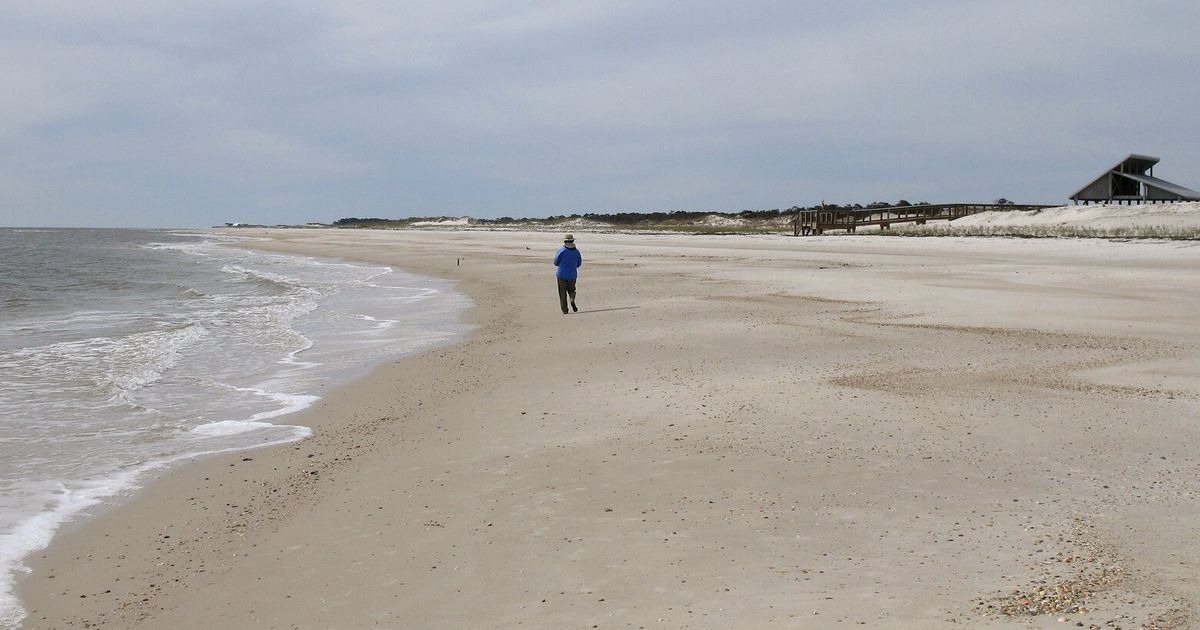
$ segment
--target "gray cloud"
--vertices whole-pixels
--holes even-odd
[[[1162,176],[1200,186],[1200,124],[1190,109],[1199,98],[1200,46],[1188,28],[1200,21],[1200,8],[1177,2],[796,2],[460,1],[397,3],[126,2],[111,6],[45,2],[7,8],[0,28],[0,198],[0,225],[205,225],[228,220],[279,222],[422,214],[543,215],[583,211],[768,208],[830,201],[1016,199],[1059,202],[1082,182],[1133,150],[1162,156]]]

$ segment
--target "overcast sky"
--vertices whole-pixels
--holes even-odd
[[[988,201],[1002,196],[1021,202],[1058,202],[1132,151],[1162,157],[1156,176],[1200,189],[1200,2],[1104,0],[954,1],[464,0],[317,3],[224,1],[0,2],[0,225],[186,227],[226,222],[296,223],[354,216],[542,216],[588,212],[764,209],[831,201]]]

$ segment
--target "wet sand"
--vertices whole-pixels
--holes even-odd
[[[721,237],[576,234],[583,255],[577,315],[560,314],[549,260],[560,235],[543,233],[269,230],[259,248],[378,262],[453,280],[474,300],[475,331],[463,342],[385,365],[287,421],[314,427],[315,437],[292,445],[212,457],[164,475],[124,505],[95,515],[58,537],[19,586],[30,615],[25,627],[186,628],[455,628],[1064,627],[1195,627],[1200,621],[1200,330],[1200,247],[1195,243],[880,237]]]

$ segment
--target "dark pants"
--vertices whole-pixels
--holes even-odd
[[[568,312],[568,295],[572,306],[574,305],[576,290],[576,279],[569,279],[557,278],[557,283],[561,309],[563,313]]]

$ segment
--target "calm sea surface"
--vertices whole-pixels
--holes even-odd
[[[169,231],[0,229],[0,627],[17,623],[23,612],[11,589],[25,556],[47,544],[58,525],[79,511],[136,487],[144,472],[196,455],[298,440],[310,434],[309,428],[289,424],[285,414],[307,407],[325,391],[389,359],[452,340],[467,331],[460,317],[470,303],[444,282],[380,266],[257,252],[224,246],[231,238]]]

